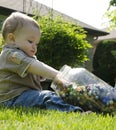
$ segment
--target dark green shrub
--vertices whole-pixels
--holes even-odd
[[[40,25],[42,33],[41,39],[39,44],[38,49],[37,55],[38,59],[58,69],[65,64],[67,64],[71,66],[80,65],[85,61],[88,60],[87,55],[88,48],[89,48],[92,46],[87,42],[86,37],[86,32],[79,26],[62,20],[62,18],[58,17],[54,19],[52,19],[48,16],[46,17],[42,17],[38,19],[38,21]]]
[[[103,40],[105,41],[101,41],[98,45],[94,55],[93,62],[93,69],[94,69],[93,73],[108,83],[113,86],[114,86],[115,82],[114,84],[115,81],[114,81],[116,77],[116,40]]]

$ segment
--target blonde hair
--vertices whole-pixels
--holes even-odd
[[[6,40],[7,36],[9,33],[13,33],[14,34],[18,32],[19,30],[20,29],[25,26],[29,23],[30,23],[34,26],[38,28],[40,30],[39,24],[32,18],[24,14],[17,12],[15,12],[11,14],[4,22],[2,28],[2,35],[4,40]]]

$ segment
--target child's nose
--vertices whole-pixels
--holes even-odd
[[[34,42],[32,47],[35,49],[36,48],[36,44]]]

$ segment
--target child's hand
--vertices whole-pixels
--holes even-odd
[[[55,77],[54,82],[62,89],[66,89],[67,87],[71,87],[72,85],[72,83],[64,79],[58,75],[58,76]]]

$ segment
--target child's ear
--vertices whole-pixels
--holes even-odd
[[[15,35],[13,33],[9,33],[7,36],[7,38],[11,41],[15,42]]]

